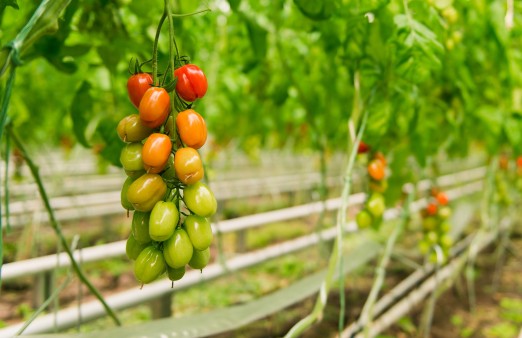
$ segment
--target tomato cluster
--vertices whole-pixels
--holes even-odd
[[[204,73],[195,65],[187,64],[173,71],[177,81],[174,95],[170,95],[167,89],[153,85],[152,77],[147,73],[136,73],[129,78],[127,85],[130,100],[138,110],[138,114],[128,115],[118,123],[117,132],[122,141],[126,143],[120,155],[120,161],[128,177],[122,187],[121,196],[122,206],[129,211],[133,211],[131,231],[126,244],[126,251],[128,258],[135,261],[134,272],[137,280],[143,284],[152,282],[166,273],[173,282],[182,278],[187,265],[194,269],[203,269],[210,261],[210,247],[213,235],[209,218],[216,212],[217,203],[213,193],[208,186],[201,182],[204,175],[203,163],[197,150],[205,144],[207,137],[207,129],[205,121],[187,102],[192,102],[203,97],[207,89],[207,82]],[[185,100],[178,105],[171,104],[171,98]],[[172,106],[183,107],[182,111],[173,110]]]
[[[379,229],[386,206],[385,199],[383,195],[388,186],[386,178],[386,167],[387,163],[383,153],[377,152],[372,154],[367,165],[367,171],[369,178],[368,192],[364,207],[356,216],[356,221],[360,229],[371,227],[376,230]],[[364,146],[359,145],[358,152],[360,154],[366,153],[370,150],[369,146],[361,142]]]
[[[449,251],[453,243],[452,239],[449,234],[449,231],[451,227],[449,221],[452,212],[449,204],[449,200],[446,194],[435,187],[431,192],[431,195],[425,208],[421,211],[422,221],[423,237],[419,244],[419,248],[422,254],[426,254],[430,253],[430,259],[433,263],[437,263],[437,255],[434,249],[437,245],[440,248],[443,254],[443,260],[447,259]]]

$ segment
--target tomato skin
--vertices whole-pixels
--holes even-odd
[[[193,254],[193,247],[189,237],[186,231],[181,228],[179,228],[174,231],[174,233],[164,244],[163,252],[165,260],[168,265],[173,268],[180,268],[188,264]]]
[[[210,260],[210,250],[211,249],[207,248],[206,249],[201,251],[197,250],[194,250],[191,260],[189,262],[189,266],[194,269],[200,269],[200,270],[207,266]]]
[[[179,113],[176,118],[176,125],[181,139],[183,143],[187,146],[192,148],[197,149],[201,148],[205,143],[207,138],[207,129],[205,121],[202,116],[192,109],[188,109]]]
[[[383,180],[385,176],[385,168],[381,161],[376,159],[373,160],[369,162],[367,169],[369,174],[371,178],[377,181]]]
[[[137,73],[131,76],[130,76],[127,82],[127,87],[129,98],[133,105],[138,108],[143,97],[146,91],[150,88],[153,83],[153,79],[151,75],[147,73]]]
[[[120,154],[120,162],[128,176],[132,177],[136,177],[140,173],[144,171],[143,163],[142,158],[142,149],[143,147],[141,143],[128,143],[122,150]]]
[[[119,136],[122,141],[127,143],[132,142],[140,142],[147,137],[152,133],[152,129],[142,124],[138,114],[133,114],[125,117],[120,121],[117,127],[117,132]]]
[[[187,186],[184,190],[184,194],[183,199],[186,206],[194,213],[202,217],[209,217],[216,213],[217,207],[217,202],[212,192],[208,186],[200,182],[195,183],[195,184]]]
[[[384,214],[385,208],[385,200],[383,195],[379,193],[372,193],[372,194],[366,203],[366,206],[371,215],[375,218],[379,218],[380,217]]]
[[[167,135],[159,133],[152,133],[147,139],[143,146],[142,151],[142,160],[145,166],[148,170],[148,172],[157,173],[163,170],[166,165],[170,155],[172,148],[172,143],[170,139]]]
[[[126,254],[128,258],[132,260],[136,260],[141,252],[144,251],[142,250],[148,246],[148,244],[146,243],[140,243],[136,240],[132,234],[130,234],[128,240],[127,238],[126,247]]]
[[[370,150],[370,146],[364,142],[362,141],[360,141],[358,147],[358,154],[361,154],[366,153]]]
[[[370,190],[374,191],[375,192],[383,193],[387,190],[388,186],[388,184],[387,180],[384,179],[379,181],[371,180],[370,179],[369,186]]]
[[[438,192],[435,197],[438,203],[442,206],[446,206],[449,202],[449,200],[447,196],[444,192]]]
[[[161,251],[153,246],[148,246],[144,248],[137,258],[135,262],[134,271],[137,280],[144,284],[150,283],[162,275],[166,270],[166,265],[165,260]]]
[[[422,224],[423,230],[428,231],[432,231],[436,229],[438,225],[439,222],[438,221],[435,217],[429,216],[424,218],[423,217]]]
[[[137,242],[145,244],[149,243],[152,240],[149,234],[149,230],[150,212],[145,212],[135,211],[133,217],[131,230],[132,234]]]
[[[190,215],[185,218],[184,225],[186,231],[195,249],[201,251],[207,249],[210,245],[213,239],[213,235],[211,226],[210,222],[206,218],[196,215]]]
[[[435,203],[431,202],[429,203],[428,203],[425,210],[427,215],[432,216],[436,215],[438,210],[438,206]]]
[[[155,205],[151,212],[150,216],[149,229],[149,234],[151,238],[155,241],[165,241],[173,235],[175,228],[179,220],[179,213],[174,203],[170,202],[158,201]]]
[[[131,202],[129,202],[127,195],[129,187],[134,181],[135,180],[131,177],[127,177],[122,187],[121,194],[121,204],[124,209],[129,210],[134,210],[134,207]]]
[[[163,200],[167,190],[167,187],[161,176],[154,174],[144,174],[133,182],[128,188],[127,195],[128,200],[137,211],[147,212],[152,210],[157,201]]]
[[[181,148],[176,151],[174,159],[174,164],[176,175],[180,181],[185,184],[190,185],[195,183],[202,179],[204,175],[204,170],[203,166],[202,161],[199,154],[195,149],[187,147],[188,148]]]
[[[183,266],[179,268],[173,268],[167,265],[167,270],[168,278],[172,281],[177,281],[181,279],[185,274],[185,266]]]
[[[170,97],[168,93],[164,88],[156,87],[150,87],[145,93],[139,105],[139,114],[142,124],[151,128],[156,128],[162,125],[166,120],[171,110],[170,101]]]
[[[362,229],[368,228],[372,225],[373,221],[373,216],[368,210],[364,209],[357,214],[356,218],[356,222],[359,228]]]
[[[385,156],[380,152],[376,152],[374,155],[374,159],[377,160],[381,161],[384,168],[385,167],[387,166],[387,162]]]
[[[176,91],[181,98],[186,101],[192,102],[199,98],[202,98],[206,93],[208,87],[208,83],[205,75],[201,69],[197,66],[193,64],[188,64],[179,68],[174,71],[174,76],[177,77]]]
[[[522,156],[518,156],[520,157],[517,157],[516,161],[516,165],[518,168],[522,168]]]

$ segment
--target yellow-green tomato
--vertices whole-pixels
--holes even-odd
[[[121,204],[124,209],[129,210],[134,210],[134,207],[127,197],[127,193],[130,186],[133,182],[135,180],[130,177],[128,177],[125,181],[122,187],[121,194]]]
[[[373,218],[371,214],[370,214],[368,210],[364,209],[357,214],[356,219],[357,224],[360,229],[364,229],[369,227],[371,226],[373,222]]]
[[[177,281],[181,279],[185,274],[185,266],[183,266],[179,268],[173,268],[167,265],[167,271],[168,277],[172,282]]]
[[[382,194],[378,193],[372,193],[370,197],[366,203],[366,207],[369,212],[371,213],[373,217],[377,218],[381,217],[384,213],[385,209],[385,202],[384,197]]]
[[[179,220],[179,213],[174,203],[172,202],[158,201],[155,205],[151,212],[150,216],[149,227],[149,234],[152,239],[156,241],[164,241],[170,238],[173,234]]]
[[[424,231],[432,231],[436,229],[439,222],[437,218],[433,216],[426,216],[422,221],[422,226]]]
[[[133,114],[123,118],[119,123],[117,127],[117,132],[121,140],[125,142],[139,142],[146,138],[152,133],[153,129],[143,125],[141,122],[138,114]]]
[[[195,249],[201,251],[207,249],[210,245],[213,239],[213,235],[211,225],[207,218],[202,217],[197,215],[190,215],[185,219],[184,226],[193,245]]]
[[[136,177],[139,173],[144,171],[144,167],[142,159],[142,151],[143,145],[140,143],[130,143],[125,146],[122,150],[120,154],[120,162],[128,176],[132,177]]]
[[[194,269],[202,269],[207,266],[210,259],[210,249],[208,248],[202,251],[196,250],[194,250],[191,260],[189,262],[189,266]]]
[[[193,247],[189,237],[186,231],[181,228],[175,230],[173,235],[164,243],[163,252],[166,262],[170,267],[175,268],[180,268],[188,264],[193,254]]]
[[[126,244],[126,254],[128,258],[135,261],[143,249],[147,247],[149,245],[146,243],[141,243],[137,242],[133,235],[131,233],[128,238]]]
[[[137,280],[144,284],[150,283],[155,280],[159,277],[166,271],[166,267],[165,260],[161,251],[153,246],[147,246],[140,254],[137,258],[135,262],[134,270],[135,276]]]
[[[197,215],[204,217],[209,217],[216,213],[217,207],[217,202],[215,198],[213,193],[208,186],[201,182],[197,182],[191,185],[185,187],[183,199],[187,208]]]
[[[145,244],[150,242],[151,238],[149,234],[149,226],[150,212],[145,212],[135,211],[133,216],[132,223],[132,234],[137,242]]]
[[[166,184],[158,174],[144,174],[133,182],[128,188],[127,195],[128,200],[133,206],[135,210],[145,212],[151,211],[156,203],[164,198],[167,190]]]

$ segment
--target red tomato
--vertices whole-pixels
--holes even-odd
[[[157,173],[161,172],[167,163],[170,153],[172,149],[172,143],[170,139],[167,135],[159,133],[154,133],[148,137],[142,149],[142,160],[144,164],[147,168],[149,173]]]
[[[158,87],[150,87],[145,93],[139,105],[139,115],[143,125],[152,128],[156,128],[162,125],[167,118],[171,110],[170,101],[170,97],[168,93],[164,88]]]
[[[370,150],[370,146],[362,141],[360,141],[358,148],[358,154],[361,154],[366,153]]]
[[[381,161],[377,159],[371,160],[367,168],[369,174],[371,178],[378,181],[382,180],[385,176],[385,167]]]
[[[436,204],[432,202],[430,202],[426,207],[426,214],[430,216],[432,216],[436,215],[438,208]]]
[[[192,102],[199,98],[202,98],[206,93],[208,85],[206,77],[202,70],[197,66],[192,64],[188,64],[179,68],[174,71],[174,76],[177,77],[176,91],[183,100],[187,101]]]
[[[522,156],[519,156],[516,161],[516,164],[518,168],[522,168]]]
[[[444,206],[448,204],[449,200],[447,196],[444,192],[438,192],[435,197],[440,205]]]
[[[153,79],[151,75],[147,73],[138,73],[131,76],[128,80],[127,84],[128,94],[131,101],[136,108],[138,108],[141,100],[145,93],[151,86],[153,82]]]
[[[207,129],[205,121],[202,116],[192,109],[188,109],[179,113],[176,118],[176,125],[181,139],[185,145],[192,148],[197,149],[201,148],[205,144],[207,137]]]

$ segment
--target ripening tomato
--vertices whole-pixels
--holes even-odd
[[[206,249],[201,251],[197,250],[194,250],[193,253],[192,257],[188,264],[191,268],[196,269],[202,269],[208,265],[210,258],[210,250],[211,249],[207,248]]]
[[[158,201],[155,205],[151,212],[150,216],[149,227],[149,234],[152,239],[156,241],[164,241],[171,237],[179,220],[179,213],[174,203],[169,201],[168,202],[162,201]]]
[[[425,210],[426,210],[426,214],[430,216],[433,216],[437,214],[438,208],[437,204],[436,204],[432,202],[428,203]]]
[[[376,192],[382,193],[386,191],[388,187],[388,183],[387,180],[384,179],[379,181],[374,180],[370,180],[369,185],[370,190]]]
[[[164,243],[163,252],[165,260],[169,266],[175,268],[179,268],[188,264],[193,254],[193,247],[189,237],[186,231],[181,228],[175,230],[173,235]]]
[[[197,66],[193,64],[188,64],[179,68],[174,71],[174,76],[177,77],[176,91],[181,98],[186,101],[192,102],[199,98],[202,98],[206,93],[208,85],[206,77],[202,70]]]
[[[147,73],[136,73],[129,78],[127,84],[128,94],[131,101],[136,108],[138,108],[141,100],[145,93],[151,86],[153,82],[153,79],[151,75]]]
[[[166,165],[172,149],[172,143],[170,139],[167,135],[159,133],[152,133],[147,139],[143,146],[142,153],[142,160],[146,169],[150,173],[158,173],[162,171]]]
[[[206,218],[196,215],[190,215],[185,218],[184,226],[191,241],[193,245],[196,250],[204,250],[208,248],[212,242],[213,236],[212,230],[210,222]]]
[[[449,200],[447,196],[444,192],[438,192],[435,197],[438,203],[442,206],[446,206],[448,204]]]
[[[356,217],[356,222],[359,228],[362,229],[369,228],[371,224],[372,226],[373,221],[373,217],[368,210],[364,209],[359,212]]]
[[[435,217],[429,216],[422,219],[422,226],[424,231],[432,231],[436,229],[439,223],[439,222]]]
[[[122,187],[121,194],[121,204],[124,209],[129,210],[134,210],[134,207],[131,202],[129,202],[127,195],[128,190],[130,186],[134,181],[135,180],[131,177],[127,177]]]
[[[155,280],[163,274],[166,270],[166,266],[162,251],[161,251],[153,246],[149,246],[144,248],[137,258],[135,262],[134,271],[137,280],[144,284],[149,283]]]
[[[185,184],[190,185],[195,183],[202,179],[204,175],[204,170],[203,166],[202,161],[199,154],[195,149],[187,147],[188,148],[181,148],[176,151],[174,159],[174,164],[176,175],[180,181]]]
[[[366,207],[367,209],[374,218],[380,218],[384,213],[386,207],[385,202],[384,196],[382,194],[378,193],[372,193],[366,203]]]
[[[520,157],[517,157],[516,164],[518,168],[522,168],[522,156],[518,156]]]
[[[358,154],[361,154],[366,153],[370,150],[370,146],[364,142],[362,141],[360,141],[358,147]]]
[[[141,243],[137,241],[131,233],[128,238],[127,242],[126,243],[126,254],[128,258],[132,260],[136,260],[143,249],[147,247],[150,244],[146,243]]]
[[[376,152],[374,155],[374,159],[377,160],[381,161],[384,167],[386,167],[387,163],[386,158],[384,156],[381,152]]]
[[[178,132],[183,143],[187,146],[192,148],[197,149],[201,148],[205,143],[207,138],[207,129],[205,121],[202,116],[192,109],[188,109],[179,113],[176,118],[176,124]]]
[[[160,176],[156,174],[144,174],[133,182],[128,188],[127,195],[128,200],[137,211],[147,212],[152,210],[156,202],[163,200],[167,190],[166,184]]]
[[[150,212],[145,212],[135,211],[133,216],[131,230],[132,234],[137,242],[145,244],[149,243],[151,240],[149,233],[149,228]]]
[[[509,160],[507,155],[501,155],[499,159],[499,165],[500,169],[505,170],[507,170],[509,166]]]
[[[167,271],[168,277],[172,282],[177,281],[181,279],[185,274],[185,266],[183,266],[179,268],[173,268],[167,265]]]
[[[120,162],[128,176],[136,178],[142,174],[144,170],[142,158],[142,149],[143,147],[141,143],[136,142],[127,144],[122,150],[120,154]]]
[[[377,181],[383,180],[385,176],[385,167],[382,162],[382,161],[375,159],[371,160],[367,167],[368,173],[372,179],[376,180]]]
[[[145,93],[139,105],[139,114],[142,124],[151,128],[156,128],[162,125],[166,121],[171,109],[169,93],[164,88],[158,87],[150,87]]]
[[[195,184],[187,186],[184,190],[183,194],[183,198],[184,202],[188,209],[197,215],[204,217],[209,217],[216,213],[217,207],[217,202],[212,192],[208,186],[200,182],[196,182]]]
[[[117,127],[117,132],[121,140],[125,142],[140,142],[147,137],[152,133],[152,129],[142,124],[138,114],[133,114],[123,118],[119,123]]]

